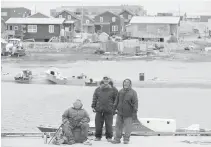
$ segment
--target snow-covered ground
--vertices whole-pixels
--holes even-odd
[[[6,83],[2,83],[2,100],[1,98],[2,106],[2,132],[40,132],[36,127],[40,125],[57,125],[61,123],[61,117],[63,113],[67,108],[72,106],[72,103],[78,98],[82,100],[84,107],[90,115],[92,122],[94,119],[94,113],[92,112],[91,105],[93,93],[95,88],[93,87],[68,86],[56,85],[20,84]],[[177,123],[177,128],[183,127],[187,127],[192,124],[200,124],[200,127],[210,129],[211,119],[209,116],[211,99],[211,90],[207,89],[197,89],[191,88],[187,89],[151,88],[135,88],[138,94],[139,102],[139,109],[138,116],[144,118],[163,118],[176,119]]]
[[[18,84],[2,82],[2,106],[2,132],[38,132],[36,126],[49,124],[52,125],[56,125],[61,123],[61,116],[65,109],[71,106],[73,101],[79,97],[84,103],[84,108],[88,111],[92,120],[94,119],[94,114],[90,108],[91,104],[94,87],[55,85],[27,84]],[[63,75],[69,77],[83,73],[95,80],[99,80],[106,75],[117,81],[121,82],[126,78],[131,78],[133,82],[139,81],[139,73],[145,73],[145,77],[146,81],[150,80],[156,77],[160,80],[166,80],[172,82],[182,82],[187,81],[203,83],[204,82],[211,81],[211,63],[206,62],[200,63],[169,62],[159,61],[154,61],[150,62],[144,61],[98,61],[93,62],[89,61],[80,61],[80,62],[50,65],[45,63],[39,64],[19,64],[3,63],[3,72],[9,72],[12,78],[22,69],[26,68],[31,69],[34,75],[43,77],[43,72],[47,70],[50,66],[54,66],[60,69]],[[209,116],[211,99],[211,90],[207,89],[191,88],[187,89],[181,88],[176,89],[164,88],[163,89],[157,88],[134,88],[137,90],[139,98],[139,117],[144,117],[169,118],[176,119],[178,128],[182,127],[186,127],[192,124],[199,124],[203,128],[210,128],[211,120]],[[2,76],[3,80],[6,76]],[[122,87],[116,87],[119,89]]]
[[[108,147],[106,146],[113,147],[122,147],[120,146],[135,147],[139,146],[144,147],[191,147],[200,147],[204,144],[205,145],[206,143],[206,147],[211,146],[211,138],[209,137],[166,137],[162,136],[156,137],[138,137],[132,136],[131,139],[130,144],[125,145],[121,143],[122,144],[115,144],[115,145],[108,142],[103,138],[103,140],[99,142],[96,142],[92,141],[92,146],[95,147],[100,147],[98,146],[104,147]],[[44,140],[40,138],[21,138],[17,137],[19,138],[4,138],[0,141],[2,141],[2,147],[48,147],[54,147],[55,145],[44,144]],[[198,144],[189,144],[182,141],[186,141],[184,140],[193,141],[197,141]],[[84,147],[84,145],[82,144],[75,144],[70,146],[77,147]]]

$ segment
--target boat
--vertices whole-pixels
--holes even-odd
[[[94,79],[88,79],[90,80],[85,82],[85,86],[98,86],[99,84],[99,82],[95,81],[92,80]]]
[[[32,76],[32,72],[29,70],[24,70],[22,71],[15,76],[14,78],[16,82],[21,83],[30,83],[31,82],[33,77]]]
[[[84,74],[82,73],[81,75],[77,76],[73,76],[70,78],[68,78],[68,82],[69,84],[80,85],[84,85],[85,83],[88,79],[88,77]]]
[[[132,131],[131,135],[136,136],[159,136],[166,135],[164,136],[170,135],[168,136],[173,136],[177,133],[176,130],[176,121],[173,119],[169,119],[151,118],[138,118],[138,121],[134,122],[132,127]],[[43,133],[55,133],[59,126],[55,127],[45,126],[38,126],[38,129]],[[89,124],[89,135],[94,135],[95,131],[95,122],[93,121],[92,120]],[[115,129],[115,119],[114,117],[113,124],[113,129]],[[103,128],[103,134],[105,134],[105,128]]]
[[[47,80],[51,82],[51,83],[58,84],[67,84],[67,82],[68,82],[66,77],[62,76],[58,69],[56,68],[52,68],[50,69],[45,72],[46,74],[46,76]]]

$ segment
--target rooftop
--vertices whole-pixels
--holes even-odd
[[[178,24],[180,20],[180,17],[165,17],[167,16],[163,17],[151,17],[143,16],[145,17],[141,16],[136,16],[132,17],[132,18],[130,22],[132,24],[136,23],[140,23],[155,24]]]
[[[65,19],[63,18],[11,18],[7,20],[6,23],[7,24],[61,24],[63,23]]]

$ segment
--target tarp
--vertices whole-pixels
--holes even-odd
[[[108,40],[106,43],[106,52],[118,52],[118,43],[111,40]]]

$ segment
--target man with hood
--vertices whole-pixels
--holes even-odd
[[[121,89],[118,93],[114,106],[114,110],[115,112],[117,108],[117,115],[115,129],[115,135],[114,140],[110,141],[114,144],[122,143],[120,141],[123,135],[124,144],[128,144],[129,142],[130,137],[132,129],[133,120],[137,120],[138,103],[137,92],[131,88],[132,84],[131,80],[129,79],[125,79],[123,82],[123,89]],[[123,127],[125,127],[124,131],[125,131],[124,137],[123,134]]]
[[[113,116],[114,114],[113,107],[117,94],[118,91],[117,91],[109,84],[110,80],[108,77],[104,77],[102,81],[101,80],[100,85],[99,87],[95,89],[95,91],[93,95],[93,99],[91,107],[92,107],[94,113],[95,112],[96,112],[95,119],[95,141],[100,141],[102,137],[102,132],[104,121],[105,123],[106,133],[105,133],[107,141],[111,141],[113,136],[113,127],[112,129],[113,121]]]
[[[73,129],[80,126],[82,133],[86,139],[83,143],[86,144],[90,144],[90,143],[87,137],[88,137],[88,132],[90,119],[88,114],[87,111],[82,108],[83,104],[82,104],[81,100],[77,99],[73,104],[73,107],[70,108],[66,110],[62,116],[62,120],[64,125],[62,127],[63,132],[66,138],[66,143],[70,145],[74,144],[75,142],[73,134]]]

